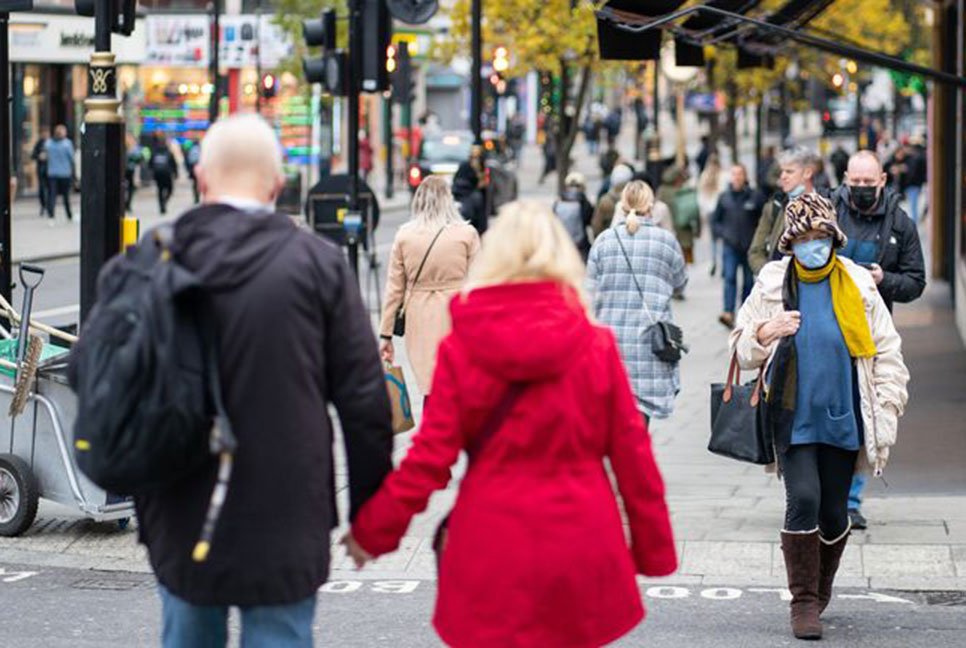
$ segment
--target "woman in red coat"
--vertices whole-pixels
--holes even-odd
[[[647,428],[637,408],[611,332],[590,322],[581,296],[582,262],[567,233],[545,206],[537,203],[515,203],[505,208],[486,238],[470,277],[470,291],[452,301],[453,331],[440,345],[429,406],[406,458],[359,513],[345,542],[357,564],[396,549],[413,516],[425,509],[431,493],[447,485],[452,467],[513,383],[523,386],[507,415],[478,452],[460,486],[440,570],[434,625],[444,642],[456,647],[585,647],[605,645],[628,632],[645,616],[635,575],[662,576],[673,573],[677,563],[662,479],[654,460]],[[603,462],[610,461],[626,510],[632,541],[628,547],[617,502]]]

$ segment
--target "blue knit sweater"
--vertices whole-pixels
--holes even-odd
[[[829,280],[816,283],[799,282],[799,310],[801,314],[801,326],[794,339],[797,353],[797,404],[793,423],[791,445],[821,443],[849,450],[858,450],[860,446],[860,426],[857,415],[858,409],[855,397],[857,393],[854,365],[834,312]]]

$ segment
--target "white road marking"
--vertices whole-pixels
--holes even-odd
[[[882,603],[899,603],[914,604],[912,601],[880,593],[871,592],[867,594],[837,594],[838,598],[843,599],[857,599],[870,600]]]
[[[27,579],[38,574],[40,572],[28,571],[13,571],[9,572],[0,566],[0,581],[7,583],[13,583]]]

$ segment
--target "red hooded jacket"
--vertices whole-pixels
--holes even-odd
[[[511,381],[528,385],[504,422],[479,453],[463,481],[450,519],[448,540],[440,571],[434,626],[447,644],[460,647],[599,646],[619,638],[640,622],[644,613],[635,573],[664,577],[678,566],[662,480],[652,454],[649,434],[635,405],[612,333],[591,323],[573,291],[548,281],[482,288],[452,301],[453,332],[441,344],[429,404],[406,458],[355,518],[352,533],[361,546],[374,555],[395,551],[413,515],[424,510],[431,493],[449,482],[451,468]],[[603,459],[609,457],[626,510],[632,542],[629,547]]]

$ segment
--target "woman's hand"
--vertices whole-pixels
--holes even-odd
[[[380,356],[383,361],[384,362],[391,365],[394,361],[394,346],[392,340],[388,340],[382,339],[380,346]]]
[[[345,546],[348,554],[354,561],[357,569],[361,569],[366,563],[374,559],[374,557],[359,545],[349,531],[339,542]]]
[[[799,330],[801,322],[801,313],[798,311],[784,311],[761,325],[759,327],[756,334],[759,344],[766,347],[781,338],[795,335]]]

